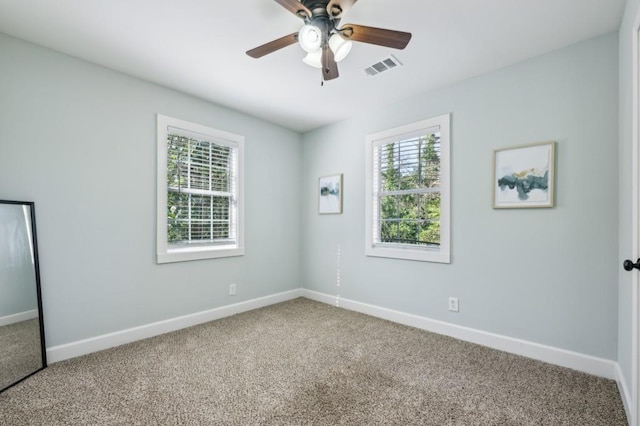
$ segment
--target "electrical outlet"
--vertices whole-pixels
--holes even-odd
[[[229,295],[235,295],[236,293],[236,283],[231,283],[229,286]]]
[[[459,308],[458,299],[457,297],[449,297],[449,302],[448,307],[449,305],[449,311],[455,312],[459,312]]]

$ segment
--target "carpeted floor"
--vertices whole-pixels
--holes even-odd
[[[0,390],[8,386],[42,367],[40,336],[40,332],[38,319],[36,318],[0,327]]]
[[[291,301],[55,364],[0,395],[0,425],[417,425],[626,425],[623,407],[614,382],[348,311],[304,299]]]

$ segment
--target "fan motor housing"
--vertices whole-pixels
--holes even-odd
[[[341,14],[342,10],[339,5],[334,5],[331,9],[331,11],[327,10],[329,2],[328,0],[302,0],[301,3],[311,11],[312,15],[310,19],[312,20],[317,17],[325,16],[330,19],[337,18]]]
[[[312,11],[316,10],[314,9],[323,8],[325,11],[329,2],[328,0],[301,0],[300,2],[307,8]]]

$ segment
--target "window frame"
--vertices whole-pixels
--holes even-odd
[[[157,170],[156,239],[156,260],[158,264],[176,262],[218,258],[244,255],[244,137],[242,136],[157,113]],[[167,167],[168,155],[167,138],[171,129],[178,130],[180,135],[192,137],[237,149],[236,163],[237,175],[235,201],[235,207],[236,241],[228,244],[215,243],[209,244],[200,244],[192,246],[172,247],[167,242],[167,206],[168,198]]]
[[[402,126],[367,135],[365,139],[365,150],[366,154],[365,169],[365,228],[365,254],[369,256],[441,263],[451,263],[450,231],[450,217],[451,213],[450,204],[451,197],[450,190],[450,113],[434,117]],[[440,247],[428,246],[421,246],[408,244],[404,245],[384,243],[376,243],[374,239],[377,234],[375,227],[380,226],[374,222],[374,215],[378,217],[380,207],[374,182],[374,147],[406,139],[424,134],[428,130],[439,126],[440,138]]]

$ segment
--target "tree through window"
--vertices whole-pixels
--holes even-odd
[[[406,259],[449,263],[449,116],[445,115],[372,135],[367,136],[367,254],[372,256],[395,257]]]
[[[380,242],[389,243],[427,245],[440,245],[440,133],[436,132],[405,140],[382,145],[377,148],[381,189],[379,193],[380,215]]]

